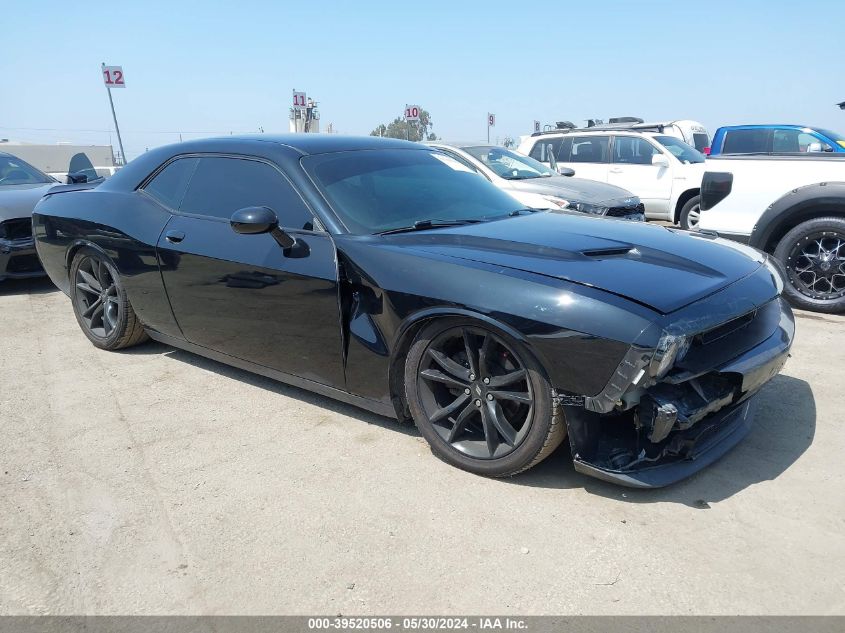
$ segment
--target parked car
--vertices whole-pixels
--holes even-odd
[[[785,272],[786,281],[785,296],[797,307],[824,312],[845,313],[845,154],[811,154],[786,156],[765,155],[716,157],[709,159],[703,181],[700,228],[750,245],[773,255]]]
[[[678,223],[684,228],[694,227],[697,221],[701,178],[704,172],[705,156],[674,136],[651,131],[638,131],[628,126],[610,125],[585,128],[573,128],[531,134],[520,145],[517,151],[548,165],[554,159],[559,167],[574,169],[575,175],[583,178],[605,182],[627,189],[639,197],[644,205],[646,217]]]
[[[711,156],[734,154],[769,153],[797,153],[820,152],[845,153],[845,136],[833,131],[805,126],[776,124],[762,124],[760,125],[746,125],[726,126],[718,128],[713,138],[712,146],[707,153]]]
[[[49,189],[57,184],[56,180],[11,154],[0,152],[0,281],[12,278],[27,278],[45,275],[37,256],[32,231],[32,211],[36,204]]]
[[[527,207],[542,209],[551,208],[564,208],[595,215],[638,221],[645,221],[644,208],[638,197],[626,190],[606,183],[565,176],[535,160],[498,146],[473,143],[446,143],[438,141],[425,144],[438,149],[508,193]]]
[[[192,141],[146,152],[93,190],[50,193],[37,206],[33,218],[38,250],[49,276],[70,298],[80,329],[97,348],[119,349],[143,342],[147,337],[387,415],[414,421],[436,455],[451,464],[481,475],[508,476],[526,470],[548,456],[568,434],[577,471],[630,486],[660,486],[679,480],[711,463],[745,436],[754,415],[754,395],[785,363],[795,331],[790,307],[780,299],[780,277],[763,253],[707,235],[634,222],[612,222],[579,214],[521,209],[511,196],[427,146],[392,139],[301,134]]]

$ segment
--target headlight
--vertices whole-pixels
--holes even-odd
[[[582,202],[571,202],[568,207],[583,213],[598,215],[606,215],[610,207]]]
[[[681,360],[687,352],[690,346],[691,341],[688,337],[669,334],[664,332],[659,341],[650,365],[650,372],[652,376],[659,379],[664,377],[672,367],[676,361]]]
[[[767,257],[765,261],[765,264],[771,274],[779,295],[783,292],[784,286],[784,281],[782,273],[778,264],[771,258]]]
[[[570,208],[570,202],[567,200],[556,196],[544,195],[540,196],[547,201],[552,203],[555,207],[560,208]]]

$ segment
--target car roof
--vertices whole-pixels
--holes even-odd
[[[302,133],[298,134],[267,134],[239,135],[207,139],[210,145],[223,141],[258,141],[278,144],[293,148],[303,154],[317,154],[333,152],[375,149],[404,148],[421,148],[420,144],[400,139],[370,136],[359,136],[332,134],[313,134]]]
[[[426,141],[424,144],[428,146],[445,146],[460,149],[471,147],[501,147],[486,141],[464,141],[460,142],[454,141],[446,141],[438,140],[436,141]]]
[[[744,124],[740,125],[731,125],[718,128],[722,130],[747,129],[767,129],[774,128],[797,129],[808,129],[817,130],[818,128],[811,126],[792,124]]]

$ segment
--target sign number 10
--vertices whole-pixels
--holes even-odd
[[[125,82],[122,67],[118,66],[105,66],[102,70],[105,85],[110,88],[125,88]]]

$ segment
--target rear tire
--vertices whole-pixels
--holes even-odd
[[[117,270],[107,258],[92,248],[84,247],[74,256],[70,269],[70,294],[75,316],[80,327],[88,339],[99,349],[114,350],[130,347],[145,341],[148,337],[136,315],[128,299]]]
[[[837,217],[822,217],[803,222],[788,232],[778,243],[773,255],[784,269],[784,295],[791,304],[797,308],[826,313],[845,313],[845,219]]]
[[[688,230],[697,230],[700,219],[700,195],[696,195],[686,202],[680,213],[679,220],[681,228]]]
[[[551,386],[540,365],[523,345],[506,334],[469,319],[450,318],[436,320],[421,330],[408,352],[405,369],[406,397],[413,419],[435,455],[447,463],[476,474],[494,477],[512,476],[536,465],[555,450],[567,434],[563,414],[553,415]]]

